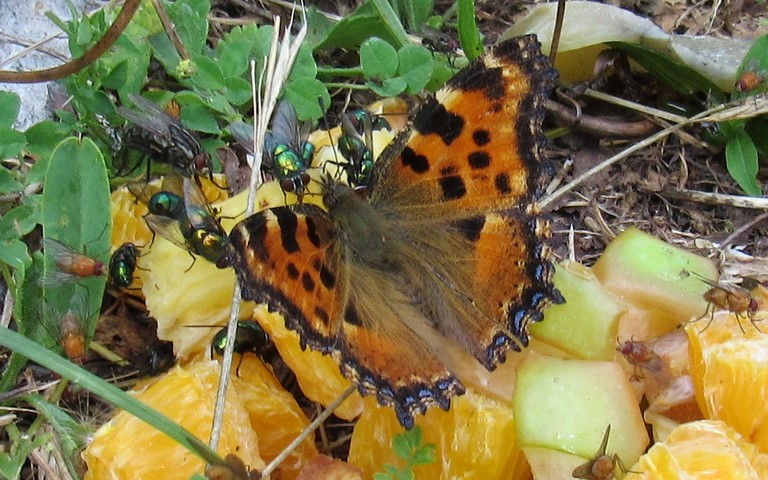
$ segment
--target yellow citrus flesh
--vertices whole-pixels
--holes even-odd
[[[740,318],[729,312],[718,312],[708,326],[704,323],[707,319],[688,324],[685,329],[690,341],[691,368],[697,401],[706,418],[724,420],[746,439],[756,445],[763,452],[768,452],[768,411],[765,400],[768,395],[768,335],[761,332],[744,316]]]
[[[722,421],[703,420],[679,425],[663,442],[655,444],[634,466],[630,467],[625,480],[756,480],[768,478],[768,456],[759,452],[755,446],[743,440],[737,432]]]
[[[308,426],[309,422],[291,394],[284,390],[272,374],[254,354],[246,354],[239,368],[239,376],[233,376],[231,388],[235,390],[243,403],[253,429],[257,432],[260,456],[267,462],[271,461]],[[285,480],[295,478],[303,466],[318,454],[314,441],[314,436],[310,435],[280,466],[273,478]]]
[[[90,444],[82,454],[89,468],[85,479],[151,479],[188,478],[195,473],[204,471],[204,464],[202,460],[164,434],[126,412],[120,412],[113,419],[98,430]],[[184,368],[176,367],[165,375],[138,386],[134,392],[138,400],[156,409],[184,427],[205,443],[209,439],[219,373],[218,363],[209,361]],[[233,387],[227,393],[226,417],[224,423],[218,452],[223,456],[229,453],[235,454],[252,468],[262,468],[264,464],[259,455],[258,438],[250,423],[243,402]]]
[[[508,479],[512,480],[529,478],[530,470],[516,441],[512,409],[510,405],[470,391],[464,395],[452,398],[450,411],[445,411],[431,407],[424,416],[417,416],[415,424],[422,428],[424,445],[435,444],[436,461],[430,464],[412,467],[416,478],[435,479]],[[350,447],[349,463],[362,469],[365,478],[371,478],[374,473],[384,471],[384,463],[401,468],[404,464],[394,453],[390,444],[394,436],[403,431],[396,418],[392,408],[377,406],[375,398],[365,398],[365,410],[355,426]]]
[[[271,460],[291,442],[309,423],[291,395],[284,390],[256,356],[247,354],[239,368],[240,376],[233,375],[227,394],[227,403],[219,450],[221,457],[228,453],[236,454],[251,468],[262,468],[265,461]],[[201,460],[166,436],[131,415],[121,412],[95,434],[93,441],[82,454],[89,467],[87,479],[129,479],[138,478],[147,479],[188,478],[194,473],[203,471],[204,466]],[[218,362],[204,361],[182,367],[177,367],[165,375],[146,383],[135,390],[137,399],[162,412],[204,441],[209,438],[220,367]],[[311,435],[279,468],[273,478],[288,479],[295,478],[303,465],[318,454]]]
[[[302,391],[310,400],[327,406],[348,389],[351,384],[349,380],[343,377],[336,362],[329,356],[310,350],[302,350],[298,333],[286,328],[284,319],[281,314],[269,313],[267,307],[259,304],[254,310],[253,319],[259,323],[269,335],[286,363],[296,375],[297,379]],[[352,396],[343,402],[334,412],[336,416],[346,420],[351,420],[359,416],[363,409],[363,400],[356,391]]]

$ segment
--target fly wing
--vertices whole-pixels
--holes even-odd
[[[139,110],[133,110],[122,107],[118,107],[118,113],[124,118],[136,125],[166,139],[170,139],[172,136],[170,129],[171,124],[181,128],[181,125],[178,120],[171,116],[156,104],[140,96],[131,94],[129,97]]]

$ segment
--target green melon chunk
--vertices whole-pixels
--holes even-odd
[[[681,323],[704,314],[707,304],[702,295],[710,288],[697,274],[712,281],[718,279],[718,272],[714,263],[705,258],[676,247],[634,228],[629,228],[610,243],[593,268],[595,274],[605,287],[623,299],[647,310],[660,310],[676,316]]]
[[[578,358],[589,360],[610,360],[614,358],[619,316],[625,310],[620,303],[596,278],[589,269],[575,262],[571,262],[567,264],[558,265],[554,277],[554,283],[566,300],[565,304],[554,305],[547,309],[543,321],[530,326],[531,335],[542,342],[556,347]]]
[[[608,454],[617,453],[625,465],[633,465],[644,451],[649,440],[633,388],[620,366],[613,362],[559,359],[531,352],[518,371],[513,404],[517,438],[521,447],[538,447],[559,450],[590,459],[599,448],[607,426],[612,425],[607,450]]]

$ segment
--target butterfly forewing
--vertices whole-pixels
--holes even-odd
[[[552,88],[556,74],[540,51],[534,36],[527,36],[505,42],[461,71],[416,114],[407,144],[391,164],[376,165],[376,181],[380,183],[372,194],[372,203],[403,199],[411,209],[414,205],[428,207],[418,213],[434,210],[457,216],[507,208],[525,208],[539,194],[540,150],[543,139],[540,129],[546,93]]]
[[[234,263],[243,291],[243,298],[264,302],[284,314],[290,327],[299,331],[303,343],[327,353],[331,350],[332,342],[339,330],[339,323],[342,317],[347,272],[339,263],[334,244],[336,233],[326,214],[316,207],[306,206],[305,210],[313,215],[297,213],[286,207],[276,208],[255,214],[234,227],[230,235],[230,240],[236,253]]]

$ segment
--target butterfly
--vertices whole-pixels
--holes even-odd
[[[458,373],[467,360],[490,371],[505,360],[509,350],[519,351],[529,343],[528,324],[542,319],[545,306],[565,301],[552,282],[551,251],[544,242],[549,235],[548,221],[539,214],[535,201],[543,189],[541,158],[543,105],[557,75],[542,53],[534,35],[504,41],[462,70],[416,113],[409,130],[397,136],[378,159],[366,189],[360,190],[329,177],[322,183],[324,209],[308,204],[264,210],[243,220],[231,231],[231,259],[246,299],[261,302],[284,315],[287,327],[298,331],[302,345],[332,356],[363,395],[375,395],[380,404],[392,406],[400,423],[409,430],[429,406],[449,409],[451,397],[466,391]]]

